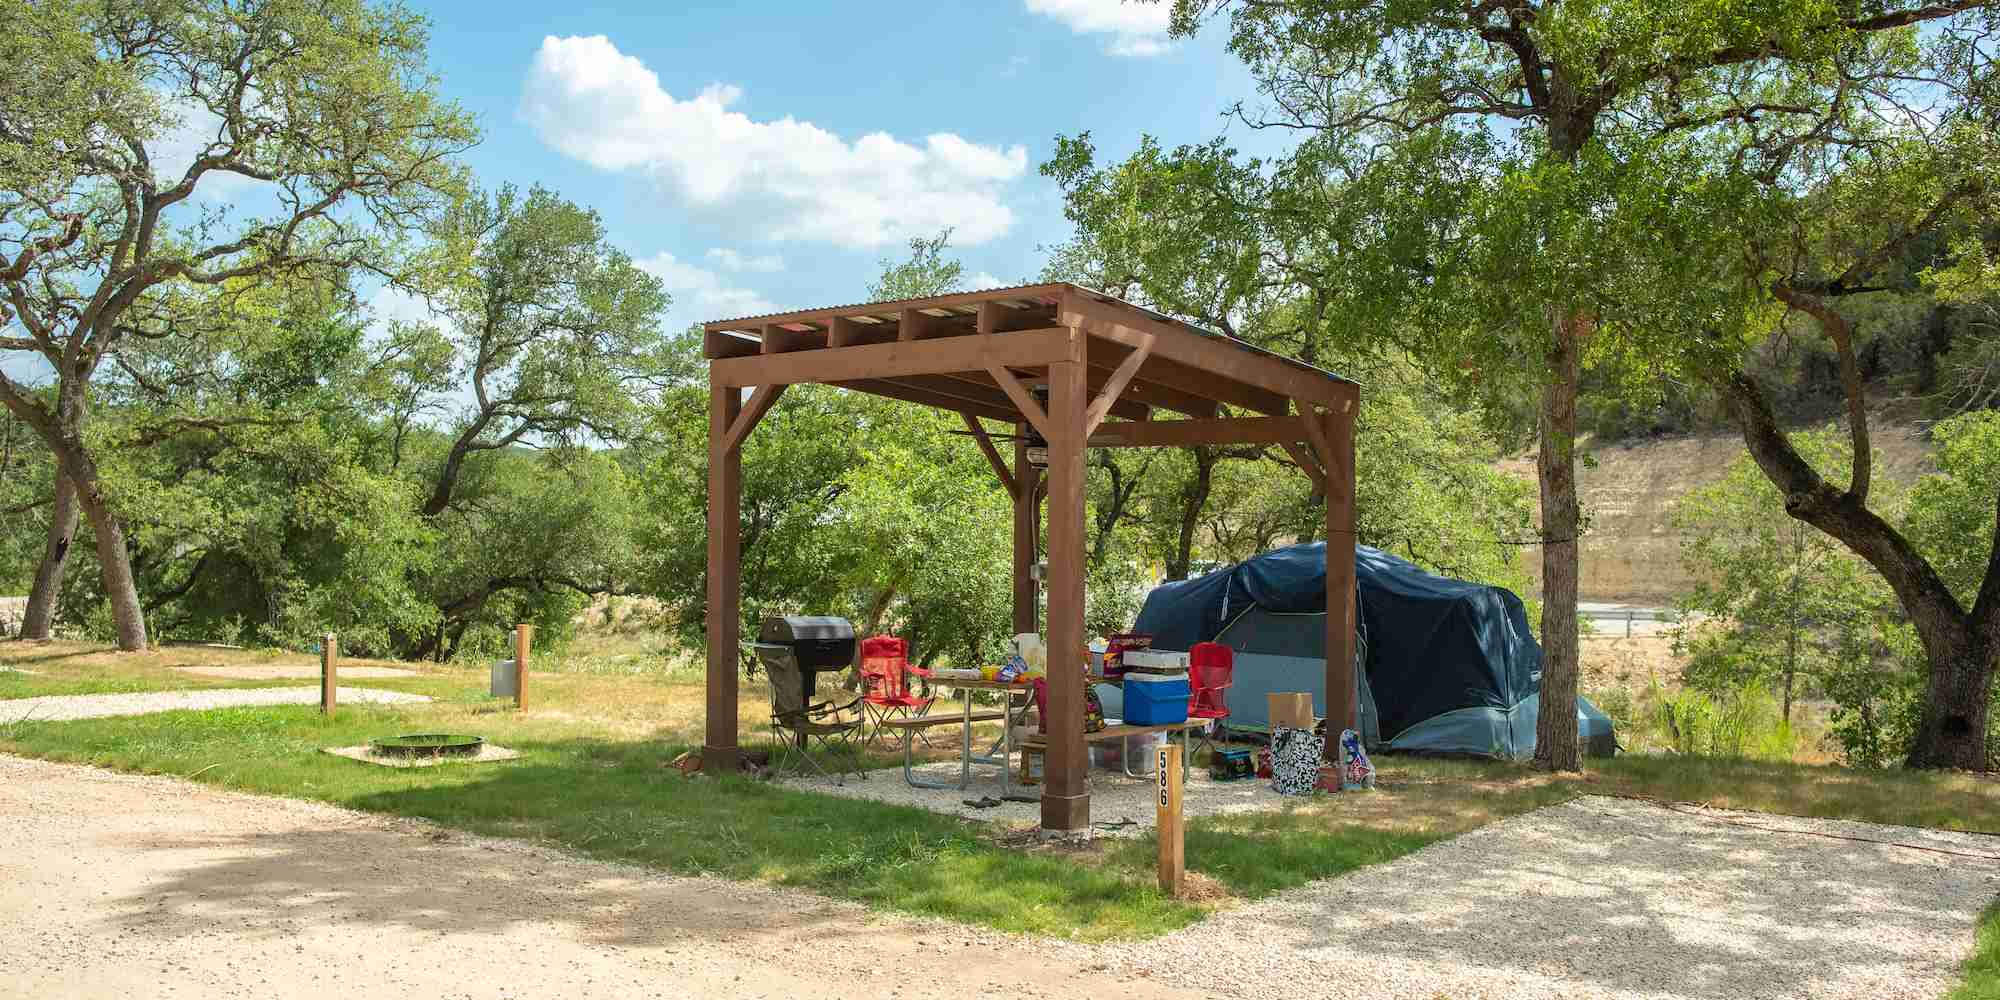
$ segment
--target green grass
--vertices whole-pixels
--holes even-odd
[[[1085,939],[1141,938],[1189,925],[1211,910],[1389,860],[1482,825],[1584,794],[1611,794],[1779,813],[2000,833],[2000,782],[1963,775],[1858,771],[1808,764],[1660,757],[1592,761],[1587,775],[1555,777],[1499,762],[1383,758],[1377,793],[1300,800],[1276,811],[1195,818],[1188,825],[1185,854],[1195,892],[1192,899],[1168,899],[1155,887],[1153,839],[1101,839],[1084,851],[1026,846],[1008,830],[922,811],[738,780],[685,779],[667,763],[698,740],[704,709],[700,671],[640,668],[650,657],[597,648],[576,657],[547,656],[530,684],[531,712],[487,699],[484,667],[423,667],[419,676],[349,682],[438,698],[427,706],[346,705],[332,722],[309,706],[234,709],[0,726],[0,751],[151,773],[172,774],[231,789],[313,799],[379,813],[416,817],[479,834],[531,839],[604,859],[795,886],[881,908],[1012,930]],[[83,647],[0,645],[0,662],[43,671],[22,680],[38,695],[52,686],[124,685],[123,690],[310,683],[197,678],[172,668],[190,663],[304,662],[302,655],[174,649],[127,657]],[[426,769],[377,768],[317,751],[411,731],[472,733],[525,754],[500,765],[452,762]],[[1989,911],[1966,989],[2000,1000],[2000,917]],[[740,718],[746,744],[760,745],[764,708],[754,685],[745,688]],[[893,767],[869,780],[900,781]]]
[[[1945,1000],[2000,1000],[2000,901],[1996,901],[1983,912],[1976,932],[1974,953],[1962,966],[1964,980]]]
[[[150,773],[173,774],[228,788],[310,798],[369,811],[422,818],[474,833],[541,840],[600,858],[645,864],[677,872],[765,880],[896,910],[1028,932],[1088,939],[1145,936],[1187,925],[1202,916],[1202,907],[1163,896],[1152,882],[1150,864],[1087,864],[1058,852],[1004,848],[983,826],[911,808],[799,792],[744,780],[688,780],[667,765],[684,745],[566,735],[557,727],[501,712],[448,728],[478,733],[525,755],[507,765],[452,763],[429,769],[383,769],[316,752],[321,747],[359,744],[375,736],[436,726],[430,711],[370,706],[346,707],[334,722],[305,706],[164,713],[135,717],[0,726],[0,748],[41,757]]]

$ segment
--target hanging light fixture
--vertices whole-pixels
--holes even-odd
[[[1030,421],[1025,428],[1025,454],[1027,462],[1036,469],[1046,470],[1048,466],[1048,443]],[[1048,413],[1049,390],[1047,384],[1037,384],[1030,387],[1030,392],[1041,406],[1044,413]]]

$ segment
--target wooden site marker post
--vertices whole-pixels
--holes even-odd
[[[321,695],[320,702],[323,715],[331,716],[335,713],[337,696],[337,634],[330,632],[323,634],[321,656]]]
[[[533,626],[526,624],[518,624],[515,633],[515,688],[517,710],[525,710],[527,706],[527,681]]]
[[[1182,754],[1169,743],[1160,746],[1157,751],[1158,799],[1157,829],[1159,853],[1159,883],[1162,890],[1174,896],[1179,896],[1184,874],[1184,846]]]

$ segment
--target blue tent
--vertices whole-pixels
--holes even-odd
[[[1523,759],[1533,755],[1542,655],[1520,598],[1505,589],[1436,576],[1380,550],[1360,546],[1356,554],[1362,669],[1357,671],[1364,738],[1370,747],[1418,752],[1459,753]],[[1325,597],[1324,542],[1278,549],[1196,579],[1166,583],[1150,592],[1134,629],[1153,636],[1156,649],[1184,650],[1201,641],[1218,641],[1235,649],[1235,680],[1228,697],[1232,727],[1256,728],[1268,725],[1266,693],[1308,690],[1324,715]],[[1607,755],[1616,747],[1611,721],[1594,706],[1579,698],[1579,732],[1588,751]]]

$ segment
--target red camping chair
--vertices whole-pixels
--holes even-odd
[[[1197,752],[1203,745],[1213,750],[1213,742],[1221,721],[1230,717],[1226,694],[1233,681],[1233,649],[1213,641],[1194,644],[1189,653],[1191,691],[1188,718],[1210,720],[1195,748]]]
[[[935,698],[912,694],[907,686],[909,677],[914,676],[928,681],[932,672],[908,663],[909,646],[906,639],[882,634],[862,640],[860,674],[865,688],[861,704],[871,726],[866,742],[872,743],[884,735],[884,724],[894,719],[921,717],[928,712]]]

